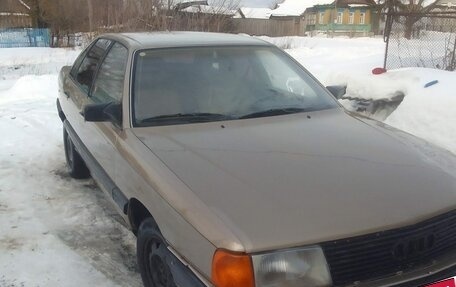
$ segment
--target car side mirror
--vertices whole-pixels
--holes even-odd
[[[326,87],[330,92],[336,99],[340,99],[345,95],[347,90],[347,86],[345,85],[337,85],[333,86],[328,86]]]
[[[122,120],[122,111],[120,103],[111,102],[111,103],[94,104],[90,104],[85,106],[82,114],[86,122],[102,122],[109,121],[116,125],[120,125]]]

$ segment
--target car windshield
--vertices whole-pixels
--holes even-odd
[[[304,70],[282,51],[275,47],[263,46],[243,46],[239,47],[202,47],[143,50],[136,53],[134,79],[134,122],[136,126],[166,125],[272,116],[286,114],[321,110],[339,107],[335,99],[331,96]]]

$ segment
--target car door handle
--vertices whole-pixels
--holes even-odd
[[[64,93],[67,97],[68,99],[70,96],[70,94],[66,91],[64,91]]]

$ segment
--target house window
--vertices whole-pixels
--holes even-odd
[[[320,12],[319,15],[319,24],[324,24],[324,17],[325,13],[324,12]]]
[[[359,24],[365,24],[365,15],[366,15],[363,11],[361,14],[360,12]]]
[[[355,13],[354,12],[350,12],[349,15],[349,24],[354,24],[354,15]]]
[[[307,21],[307,25],[315,25],[316,23],[316,14],[310,14],[309,16],[308,14]]]
[[[337,17],[337,24],[342,24],[343,18],[343,14],[342,12],[338,12]]]

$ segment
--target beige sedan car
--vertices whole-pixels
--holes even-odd
[[[206,286],[228,287],[421,286],[454,276],[456,272],[456,184],[454,156],[410,135],[375,121],[347,113],[338,103],[336,96],[342,94],[336,87],[325,88],[299,64],[277,47],[252,37],[207,33],[176,32],[168,33],[109,34],[97,38],[77,59],[72,67],[64,67],[60,74],[58,113],[63,122],[65,150],[70,174],[76,178],[93,177],[104,191],[111,197],[137,237],[138,263],[145,287]]]

